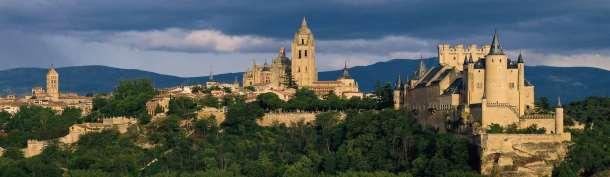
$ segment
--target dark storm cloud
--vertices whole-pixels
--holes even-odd
[[[540,49],[559,48],[593,48],[610,45],[610,38],[607,33],[610,29],[610,4],[606,1],[559,1],[555,0],[505,1],[474,0],[460,1],[422,0],[405,1],[383,0],[321,0],[299,1],[270,0],[260,1],[210,0],[203,1],[187,0],[127,0],[119,1],[97,0],[80,1],[76,0],[34,0],[26,2],[19,0],[0,1],[1,26],[33,30],[69,30],[82,31],[95,30],[112,31],[135,30],[150,30],[170,28],[183,28],[190,29],[213,28],[234,35],[257,35],[266,37],[287,39],[292,37],[294,29],[299,23],[301,16],[308,16],[317,36],[324,39],[377,38],[389,35],[406,35],[415,37],[456,41],[467,37],[488,36],[495,27],[506,34],[506,44]]]
[[[459,1],[433,0],[319,0],[297,1],[273,0],[123,0],[119,1],[101,0],[0,0],[0,29],[14,33],[2,32],[2,36],[24,36],[20,46],[28,46],[35,53],[11,48],[13,40],[0,40],[6,53],[0,54],[2,58],[22,56],[26,62],[18,61],[8,67],[49,62],[43,57],[58,58],[52,63],[65,63],[76,62],[82,64],[76,56],[89,56],[83,51],[118,50],[122,45],[138,50],[135,52],[156,51],[170,52],[166,55],[182,56],[171,52],[205,53],[212,52],[248,53],[275,53],[278,47],[284,46],[292,38],[302,16],[307,16],[321,48],[319,52],[334,53],[360,52],[359,56],[382,57],[395,57],[434,53],[436,42],[465,43],[487,43],[494,28],[500,31],[503,44],[507,49],[516,50],[525,49],[536,52],[540,56],[558,55],[589,56],[583,54],[591,53],[595,61],[604,61],[610,48],[610,3],[605,0],[572,1],[562,0],[533,0],[519,1],[491,0],[463,0]],[[55,48],[66,43],[79,43],[69,50]],[[71,60],[61,60],[67,55],[73,56]],[[87,50],[77,48],[81,46],[88,46]],[[63,40],[50,40],[58,37]],[[564,61],[571,61],[571,56]]]

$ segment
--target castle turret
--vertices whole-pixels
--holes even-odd
[[[558,98],[558,101],[557,106],[555,109],[555,133],[558,134],[562,134],[564,131],[564,113],[560,98]]]
[[[294,37],[292,44],[292,74],[294,79],[299,87],[307,86],[311,86],[314,81],[317,81],[317,74],[315,54],[315,42],[313,34],[309,28],[305,16],[302,21],[301,25]]]
[[[493,36],[491,47],[489,54],[485,58],[485,81],[484,94],[486,98],[489,103],[506,103],[506,95],[508,87],[507,84],[507,64],[508,60],[507,56],[503,52],[500,43],[498,34],[496,31]]]
[[[47,76],[47,91],[46,91],[48,96],[54,99],[59,99],[60,94],[59,89],[59,75],[58,73],[52,65],[51,67],[48,71]]]
[[[521,52],[518,56],[517,63],[518,75],[517,82],[517,87],[519,95],[519,115],[524,115],[525,113],[526,106],[525,105],[526,100],[524,92],[525,92],[525,74],[524,67],[525,69],[524,62],[524,61],[522,53]]]

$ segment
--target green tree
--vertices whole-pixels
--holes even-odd
[[[200,106],[207,107],[219,108],[220,104],[221,106],[219,99],[211,95],[206,95],[198,101]]]
[[[551,106],[547,97],[539,97],[535,102],[535,106],[537,107],[538,111],[539,112],[544,113],[548,113],[552,111]]]
[[[259,95],[256,97],[257,103],[261,108],[267,111],[276,110],[282,107],[283,103],[283,102],[275,93],[269,92],[268,93],[264,93]]]
[[[140,123],[147,123],[150,118],[148,115],[146,108],[146,102],[153,98],[156,92],[151,81],[146,79],[139,79],[135,80],[126,80],[120,81],[118,86],[114,90],[110,99],[105,101],[104,98],[94,98],[94,111],[99,111],[102,115],[109,116],[129,116],[138,118]]]
[[[178,97],[176,98],[172,98],[169,102],[167,115],[175,115],[182,118],[189,119],[195,118],[196,114],[196,113],[199,109],[198,105],[191,98],[187,97]]]
[[[239,135],[243,135],[249,132],[256,131],[259,127],[256,121],[263,116],[264,112],[258,105],[253,103],[238,102],[229,106],[228,111],[226,118],[221,124],[221,125],[226,132]]]
[[[486,131],[486,132],[491,134],[496,133],[502,133],[504,132],[504,128],[502,126],[498,124],[492,123],[493,124],[489,125]]]

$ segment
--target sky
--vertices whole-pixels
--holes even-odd
[[[526,65],[575,66],[597,67],[610,70],[610,3],[606,0],[525,0],[517,1],[495,0],[470,0],[452,1],[430,0],[266,0],[262,1],[248,0],[53,0],[0,0],[0,70],[19,67],[33,67],[99,65],[133,69],[138,69],[179,76],[202,76],[211,73],[241,72],[250,66],[252,62],[262,63],[275,57],[280,47],[290,48],[290,42],[299,26],[302,18],[306,17],[316,39],[318,68],[322,71],[341,68],[347,59],[351,66],[371,64],[396,58],[409,59],[437,56],[437,43],[488,44],[495,29],[499,32],[503,48],[514,59],[519,52],[524,52]]]

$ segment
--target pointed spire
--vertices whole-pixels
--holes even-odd
[[[560,97],[558,97],[557,100],[558,100],[557,107],[560,108],[562,107],[562,105]]]
[[[350,77],[347,65],[347,60],[345,60],[345,62],[343,72],[342,78],[350,78]]]
[[[279,51],[279,54],[278,54],[280,58],[284,58],[286,56],[285,52],[285,48],[283,47],[281,47]]]
[[[307,25],[307,21],[305,15],[302,20],[301,26],[303,27],[307,27],[308,23]]]
[[[474,63],[472,54],[471,52],[469,59],[469,63]]]
[[[518,56],[517,63],[524,63],[523,57],[521,51]]]
[[[491,48],[489,54],[492,55],[502,55],[504,54],[502,48],[500,44],[499,37],[497,30],[495,30],[494,33],[492,41]]]
[[[401,76],[399,73],[398,78],[396,82],[395,87],[396,90],[400,90],[401,89],[403,84],[402,83]]]
[[[214,77],[213,70],[210,64],[210,70],[209,81],[214,81]]]
[[[423,56],[420,57],[420,62],[419,66],[417,70],[417,75],[418,79],[424,78],[423,77],[427,71],[427,69],[424,62]]]

